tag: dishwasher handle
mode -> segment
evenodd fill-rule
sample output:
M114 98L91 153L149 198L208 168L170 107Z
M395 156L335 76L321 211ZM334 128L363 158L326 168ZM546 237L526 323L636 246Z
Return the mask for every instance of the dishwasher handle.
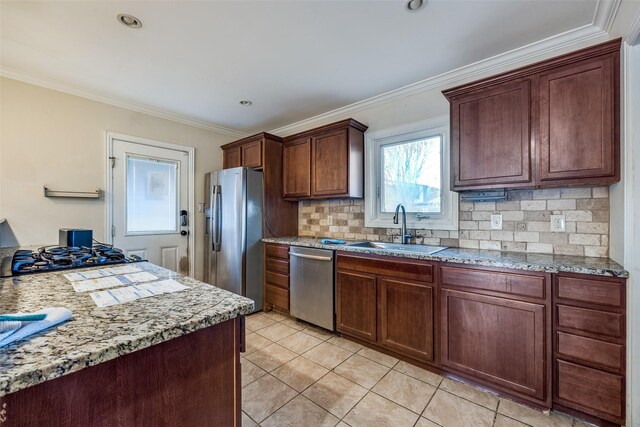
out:
M291 252L290 251L290 255L296 257L321 261L332 261L333 257L328 257L312 255L302 254Z

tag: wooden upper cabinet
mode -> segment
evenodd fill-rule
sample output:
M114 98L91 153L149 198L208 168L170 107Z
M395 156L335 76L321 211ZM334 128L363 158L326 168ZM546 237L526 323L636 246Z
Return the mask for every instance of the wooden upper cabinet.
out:
M352 119L348 119L288 137L284 141L284 149L285 155L283 164L284 198L289 199L362 198L364 194L364 133L367 127Z
M275 237L296 235L298 231L298 204L282 198L283 178L282 174L283 150L282 138L265 132L256 134L221 146L223 157L223 168L247 167L262 172L263 180L263 237Z
M262 139L256 141L244 144L241 147L242 166L250 168L261 168L263 163L262 160Z
M239 167L242 165L241 158L241 147L234 147L227 149L223 149L223 168L225 169Z
M329 132L312 138L312 192L315 196L348 194L348 138L346 129Z
M307 198L311 196L311 170L306 166L311 164L311 138L302 138L292 140L283 146L283 194L284 198Z
M453 189L463 189L469 187L479 187L488 188L506 185L512 186L531 185L532 181L531 170L531 108L530 104L531 90L531 78L500 84L488 89L475 92L455 98L451 103L452 141Z
M621 40L618 39L445 91L451 110L451 189L457 191L479 189L531 187L538 188L583 185L608 185L620 180L619 115L619 69Z
M542 183L555 181L559 184L578 184L592 182L600 184L619 181L617 130L618 108L619 72L618 67L620 54L615 53L578 62L567 66L541 73L539 82L540 94L539 178Z
M221 147L223 151L223 168L225 169L243 166L261 171L263 167L264 151L264 147L267 140L281 143L281 139L275 136L265 133L260 133L243 139L226 144Z

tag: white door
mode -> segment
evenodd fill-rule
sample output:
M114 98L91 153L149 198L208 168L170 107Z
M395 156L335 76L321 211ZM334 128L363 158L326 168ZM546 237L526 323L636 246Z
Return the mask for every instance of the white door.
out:
M130 255L135 255L168 269L189 275L188 241L189 237L188 208L189 156L188 152L117 139L113 139L111 156L112 162L112 240L114 246L123 250Z

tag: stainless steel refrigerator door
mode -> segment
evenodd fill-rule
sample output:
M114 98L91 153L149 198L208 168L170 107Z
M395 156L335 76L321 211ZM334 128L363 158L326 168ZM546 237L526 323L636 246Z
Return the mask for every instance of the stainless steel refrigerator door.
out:
M330 330L334 331L334 260L333 251L291 246L290 251L290 314L295 317Z
M244 209L246 170L242 167L217 171L217 184L219 189L218 208L219 216L213 227L215 236L218 241L214 245L216 250L215 285L221 288L240 295L244 295L244 266L246 251L245 243L246 239L246 217Z
M246 236L245 271L244 296L254 300L255 306L254 311L258 311L262 310L263 294L263 246L262 242L263 230L263 173L255 171L246 168L245 202Z

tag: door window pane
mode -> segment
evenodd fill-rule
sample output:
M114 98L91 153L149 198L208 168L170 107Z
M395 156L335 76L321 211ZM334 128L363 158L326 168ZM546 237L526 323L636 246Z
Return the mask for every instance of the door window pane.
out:
M174 161L160 160L127 156L126 195L126 228L128 233L143 233L178 232L178 173L179 163Z
M387 213L395 212L396 205L402 203L408 213L441 213L442 209L441 191L442 185L441 178L442 138L439 134L426 138L381 146L381 189L381 211Z

